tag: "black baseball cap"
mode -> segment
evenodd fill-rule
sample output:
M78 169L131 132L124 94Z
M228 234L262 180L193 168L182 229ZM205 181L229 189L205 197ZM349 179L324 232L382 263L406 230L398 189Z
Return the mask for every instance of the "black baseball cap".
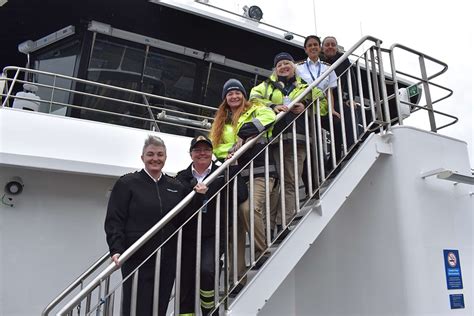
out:
M203 135L198 135L200 136L197 136L191 140L190 148L190 152L198 143L204 143L208 144L211 148L213 148L212 141L211 143L210 139Z

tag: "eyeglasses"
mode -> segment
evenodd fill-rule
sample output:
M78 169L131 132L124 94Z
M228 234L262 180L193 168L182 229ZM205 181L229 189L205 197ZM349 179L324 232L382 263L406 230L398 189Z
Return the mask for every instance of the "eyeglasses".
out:
M212 152L212 149L210 148L195 148L191 150L192 152L199 153L208 153Z

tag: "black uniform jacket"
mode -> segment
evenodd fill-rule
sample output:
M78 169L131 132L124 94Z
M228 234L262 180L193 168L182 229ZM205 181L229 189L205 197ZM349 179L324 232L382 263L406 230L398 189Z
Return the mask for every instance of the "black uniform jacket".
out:
M107 242L109 246L110 254L122 253L153 226L179 202L184 198L185 194L183 185L179 182L172 178L163 174L157 183L142 169L141 171L125 175L118 179L114 186L109 200L105 222L105 229ZM146 256L156 249L160 243L174 231L174 224L168 223L163 230L159 232L152 238L133 256L136 258Z
M183 222L195 213L207 200L211 199L202 214L202 236L206 237L215 235L216 211L216 197L212 198L217 191L225 186L225 179L224 172L208 185L208 190L205 195L196 193L193 199L187 207L183 211L180 217ZM196 178L192 175L192 163L188 168L181 171L177 174L176 179L180 181L185 188L186 194L192 191L197 182ZM225 225L225 210L228 209L229 221L231 224L232 215L232 199L230 199L230 207L227 207L225 195L227 189L221 191L220 221L221 235ZM240 176L238 176L238 204L248 199L248 192L246 184ZM189 222L185 227L184 232L185 237L190 238L196 238L196 218ZM230 167L230 178L234 175L238 169L237 165ZM219 167L212 161L211 174ZM232 185L229 189L232 197Z

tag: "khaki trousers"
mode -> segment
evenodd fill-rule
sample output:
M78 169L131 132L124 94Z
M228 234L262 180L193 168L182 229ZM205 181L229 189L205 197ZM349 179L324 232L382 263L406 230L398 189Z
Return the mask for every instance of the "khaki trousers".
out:
M262 254L263 254L267 247L266 239L265 218L265 177L259 177L254 179L254 190L253 194L254 200L254 230L255 256L256 258ZM239 278L245 274L246 270L245 252L246 234L247 232L249 234L249 238L251 241L250 234L250 220L251 216L250 209L250 199L249 199L239 205L238 222L237 256L238 274ZM271 196L275 180L274 178L269 178L268 186L270 190L269 192Z
M296 203L300 203L296 199L295 191L299 189L299 182L302 176L303 166L306 155L306 146L303 144L297 144L297 157L298 175L295 177L294 169L294 165L293 142L288 143L283 143L284 186L285 214L285 224L289 222L296 213ZM280 176L280 183L277 188L275 188L271 197L272 199L271 203L276 206L271 208L271 222L270 220L271 229L275 228L276 224L282 225L282 216L281 193L281 186L280 163L279 146L276 146L271 150L277 166L277 171ZM295 185L295 180L296 182L296 188Z

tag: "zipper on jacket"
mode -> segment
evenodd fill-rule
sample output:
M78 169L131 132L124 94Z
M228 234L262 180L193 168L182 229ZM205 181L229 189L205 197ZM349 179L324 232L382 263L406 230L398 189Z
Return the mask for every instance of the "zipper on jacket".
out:
M155 182L155 187L157 192L157 196L159 201L160 211L160 218L161 216L160 220L163 216L163 210L161 198L159 190L159 187L158 182Z

